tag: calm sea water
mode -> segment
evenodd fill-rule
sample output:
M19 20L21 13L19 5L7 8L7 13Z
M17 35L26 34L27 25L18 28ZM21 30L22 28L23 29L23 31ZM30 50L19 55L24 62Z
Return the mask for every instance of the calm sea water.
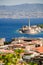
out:
M28 23L29 19L0 19L0 38L6 38L6 41L10 41L12 38L19 37L28 37L33 38L31 37L35 38L33 37L37 38L38 37L43 37L43 32L40 33L35 35L25 34L20 34L17 30L23 26L26 25L28 25L29 21ZM31 25L43 24L43 18L31 18L30 21Z

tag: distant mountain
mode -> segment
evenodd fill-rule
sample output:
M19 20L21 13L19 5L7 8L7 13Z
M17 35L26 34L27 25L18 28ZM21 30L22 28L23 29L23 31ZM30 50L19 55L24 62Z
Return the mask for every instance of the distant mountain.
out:
M9 10L13 11L15 10L22 11L33 11L34 12L39 11L43 11L43 4L21 4L21 5L9 6L0 6L0 10L6 10L11 11Z
M6 17L11 18L22 18L35 17L43 17L43 4L20 4L22 5L9 6L0 6L0 17L4 18L2 17L6 18L4 17L8 18Z

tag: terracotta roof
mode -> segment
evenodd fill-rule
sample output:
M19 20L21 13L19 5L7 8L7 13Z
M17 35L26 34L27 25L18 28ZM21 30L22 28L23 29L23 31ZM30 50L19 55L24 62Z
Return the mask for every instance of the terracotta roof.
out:
M43 53L43 46L41 47L34 48L36 49L34 50L40 53Z

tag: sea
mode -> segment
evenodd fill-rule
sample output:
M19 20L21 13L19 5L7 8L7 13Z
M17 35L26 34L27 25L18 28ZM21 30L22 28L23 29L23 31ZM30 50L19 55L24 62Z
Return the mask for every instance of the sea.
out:
M5 18L0 18L0 38L5 38L7 42L8 41L11 41L13 37L14 38L22 37L35 38L41 38L39 37L43 38L43 32L37 34L31 35L33 34L23 34L22 32L22 34L17 31L22 27L26 25L29 25L29 19L27 18L21 19L17 19ZM43 24L43 18L30 18L30 25L34 25Z

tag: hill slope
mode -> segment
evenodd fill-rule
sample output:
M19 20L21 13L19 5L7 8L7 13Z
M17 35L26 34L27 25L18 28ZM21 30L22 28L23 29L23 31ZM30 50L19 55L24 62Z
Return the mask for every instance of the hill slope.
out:
M9 6L0 6L0 17L3 18L22 18L35 17L43 17L43 4L20 4L22 5Z

